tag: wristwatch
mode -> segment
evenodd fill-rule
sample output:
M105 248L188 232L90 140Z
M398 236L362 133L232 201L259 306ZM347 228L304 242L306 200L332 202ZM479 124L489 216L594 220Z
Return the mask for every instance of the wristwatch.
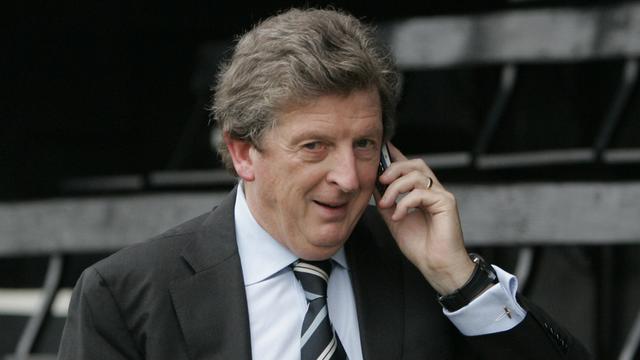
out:
M486 263L482 257L474 253L470 253L469 256L476 265L470 278L463 286L452 293L447 295L442 295L438 296L439 303L447 310L451 312L458 310L467 305L475 298L491 285L498 283L497 274L491 265Z

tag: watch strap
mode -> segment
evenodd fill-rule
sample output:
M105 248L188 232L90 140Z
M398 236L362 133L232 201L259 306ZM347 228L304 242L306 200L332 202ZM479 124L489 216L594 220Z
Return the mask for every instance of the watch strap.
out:
M472 274L468 281L461 287L452 293L447 295L442 295L438 297L439 303L446 309L451 312L458 310L467 305L487 288L491 285L498 283L497 275L492 266L486 263L482 257L474 253L470 253L469 256L476 265Z

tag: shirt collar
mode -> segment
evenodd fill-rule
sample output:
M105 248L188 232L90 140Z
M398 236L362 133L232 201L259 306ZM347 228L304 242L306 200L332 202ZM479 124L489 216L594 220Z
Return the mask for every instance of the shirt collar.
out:
M242 180L237 187L237 193L234 211L235 219L235 227L238 247L244 279L245 286L251 285L262 281L272 276L287 267L299 258L276 240L265 230L259 225L253 216L247 204L243 189ZM344 248L341 248L332 258L335 262L343 268L348 269Z

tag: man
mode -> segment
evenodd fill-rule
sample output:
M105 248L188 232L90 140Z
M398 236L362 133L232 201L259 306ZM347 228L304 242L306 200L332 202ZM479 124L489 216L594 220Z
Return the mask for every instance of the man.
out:
M399 79L389 53L377 43L371 30L353 17L333 10L291 10L260 23L240 39L229 62L220 71L212 109L225 140L219 151L227 167L240 178L240 183L218 207L147 242L123 250L85 270L75 289L60 349L59 359L458 359L583 359L589 356L580 344L524 299L516 298L517 281L513 276L466 253L455 200L423 161L408 159L389 143L393 163L378 177L381 148L392 135ZM386 189L382 195L374 188L377 179ZM367 206L373 194L378 207Z

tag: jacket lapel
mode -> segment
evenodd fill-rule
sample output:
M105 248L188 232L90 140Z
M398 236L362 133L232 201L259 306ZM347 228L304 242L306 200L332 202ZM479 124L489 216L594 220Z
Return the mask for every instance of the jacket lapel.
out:
M193 275L173 282L170 287L173 304L191 359L251 359L249 320L242 271L235 238L234 209L236 192L235 188L209 216L182 253L182 258L193 270ZM398 252L385 237L390 237L382 219L374 216L374 222L370 222L371 214L365 214L347 242L346 247L357 311L363 355L366 360L401 358L404 326L404 307L402 266L397 256L389 256L389 252Z
M193 275L173 282L170 287L171 296L175 310L187 347L190 359L251 359L249 322L244 282L235 238L234 209L236 192L235 188L208 217L182 253L182 258L193 270Z
M400 359L402 355L402 348L404 324L404 300L402 290L403 279L402 268L397 256L392 256L389 252L398 252L396 248L390 247L396 243L381 240L386 235L390 236L386 227L380 227L373 223L366 224L369 216L365 214L353 233L346 246L358 316L361 344L364 358L368 360L381 359ZM375 220L384 224L383 219L379 218Z

